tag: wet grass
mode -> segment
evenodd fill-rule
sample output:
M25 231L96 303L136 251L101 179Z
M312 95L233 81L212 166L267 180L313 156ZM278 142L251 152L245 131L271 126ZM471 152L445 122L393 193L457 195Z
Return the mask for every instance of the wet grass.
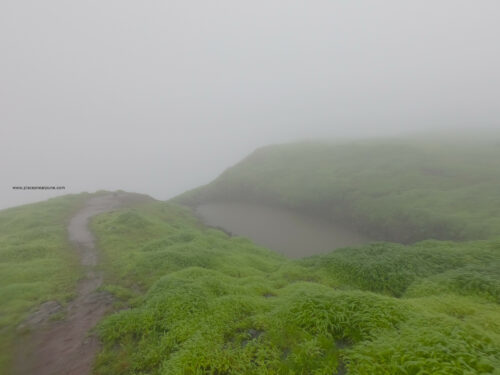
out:
M97 360L95 372L102 375L109 374L333 374L345 372L355 374L497 374L500 367L500 303L498 299L500 244L494 240L463 243L428 241L410 246L383 243L339 250L328 254L299 260L289 260L240 238L228 236L222 232L201 226L188 209L173 204L156 202L139 207L98 216L92 222L103 257L102 267L107 277L105 287L120 300L118 307L128 307L104 319L97 329L105 345Z
M104 289L114 294L116 311L99 324L97 330L104 345L93 370L99 375L166 374L316 374L500 374L500 240L499 158L500 150L494 143L479 144L418 142L397 140L339 145L309 143L262 148L207 187L185 195L180 200L193 203L221 198L263 201L333 218L341 212L345 221L376 238L414 244L382 243L343 249L309 258L290 260L244 239L202 226L187 207L152 201L94 217L91 224L101 250L100 265L105 276ZM6 367L15 327L35 305L47 300L70 298L79 272L74 253L68 250L64 221L81 202L78 197L64 197L37 205L30 205L0 212L0 366ZM429 240L413 243L428 238L462 240L458 242Z
M83 202L85 195L77 195L51 199L45 202L16 207L0 211L0 373L7 374L13 354L12 350L15 337L20 333L15 329L32 309L41 303L52 300L66 301L72 297L76 282L80 275L78 261L67 240L66 223L71 215Z
M345 248L321 256L308 258L302 261L317 275L335 275L333 281L334 285L348 285L360 289L398 297L405 295L416 296L424 296L430 293L454 293L464 295L478 295L500 304L500 241L481 241L458 243L438 241L425 241L410 246L388 243L376 243L358 248Z

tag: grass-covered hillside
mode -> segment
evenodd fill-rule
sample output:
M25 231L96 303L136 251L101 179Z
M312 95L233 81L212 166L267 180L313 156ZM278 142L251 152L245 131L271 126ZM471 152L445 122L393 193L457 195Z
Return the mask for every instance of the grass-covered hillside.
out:
M66 225L70 217L82 204L87 195L75 195L51 199L45 202L26 205L0 211L0 374L8 374L11 360L14 338L23 333L16 328L32 309L44 302L55 299L63 303L72 297L77 279L81 275L76 255L67 240Z
M180 196L176 201L193 205L214 200L245 200L281 205L350 224L376 238L412 244L381 242L359 247L339 249L323 255L291 260L240 237L233 237L202 224L187 206L143 198L132 205L93 217L90 226L96 237L103 284L101 288L114 295L114 310L95 328L103 344L93 369L96 375L225 375L250 374L315 375L350 374L369 375L500 374L500 167L500 147L494 142L385 140L344 143L303 143L262 148L229 170L211 184ZM8 363L12 360L15 337L25 334L15 327L42 303L53 299L63 303L72 297L81 272L76 255L67 240L67 221L90 195L82 194L0 211L0 373L8 373Z
M483 239L500 236L500 137L479 140L449 139L441 137L437 141L432 138L375 140L330 143L311 142L263 147L226 171L212 183L184 194L177 198L178 202L191 205L220 200L249 201L262 202L284 206L342 222L376 239L406 243L429 239L460 240Z
M364 247L338 250L329 254L298 260L289 260L239 237L230 237L219 231L202 226L188 209L168 203L150 202L138 207L100 215L91 221L102 255L102 268L106 276L104 288L115 295L117 311L102 321L97 329L104 345L95 365L95 373L100 375L141 374L161 375L218 374L364 374L500 374L500 242L482 241L459 243L428 241L409 246L381 243Z

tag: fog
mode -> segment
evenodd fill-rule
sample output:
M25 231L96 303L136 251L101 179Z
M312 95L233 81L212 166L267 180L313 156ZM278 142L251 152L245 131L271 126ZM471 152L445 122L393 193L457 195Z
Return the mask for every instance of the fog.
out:
M396 135L438 129L452 134L458 129L499 128L500 99L500 3L496 1L321 1L270 0L238 1L155 1L103 0L67 1L1 0L0 11L0 208L41 200L54 195L101 189L121 189L149 194L161 200L208 182L258 146L307 138L333 138ZM12 186L65 185L64 191L12 190Z

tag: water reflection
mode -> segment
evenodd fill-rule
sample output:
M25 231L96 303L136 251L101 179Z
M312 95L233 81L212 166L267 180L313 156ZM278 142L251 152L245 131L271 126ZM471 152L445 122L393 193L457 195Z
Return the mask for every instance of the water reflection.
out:
M289 257L295 258L327 252L336 248L364 244L370 242L368 238L358 233L336 224L320 219L301 214L287 209L254 204L232 203L209 203L198 206L195 211L207 225L220 227L235 235L248 237L258 244L279 252Z

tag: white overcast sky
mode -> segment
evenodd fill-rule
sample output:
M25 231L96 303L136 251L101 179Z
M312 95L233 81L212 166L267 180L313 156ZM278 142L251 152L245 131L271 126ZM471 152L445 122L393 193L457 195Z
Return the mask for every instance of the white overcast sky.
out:
M162 200L209 181L258 146L306 138L385 135L439 128L446 129L500 127L500 0L347 1L333 0L172 1L88 0L0 0L0 208L45 198L54 193L11 190L14 185L66 185L66 193L118 188L150 194Z

